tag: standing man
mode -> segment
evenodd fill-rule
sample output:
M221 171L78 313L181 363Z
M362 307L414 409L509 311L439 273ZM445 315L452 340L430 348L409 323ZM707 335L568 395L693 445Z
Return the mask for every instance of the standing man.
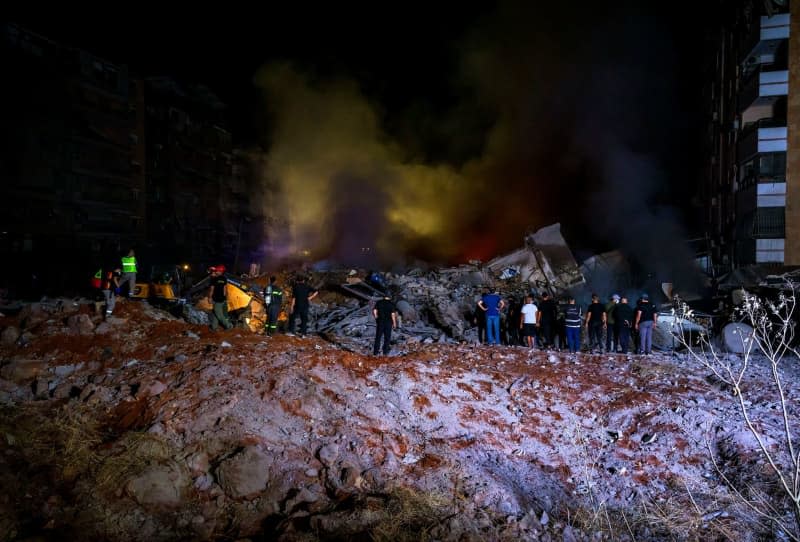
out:
M484 294L482 298L478 303L479 308L486 314L487 333L487 343L500 345L500 311L505 307L505 303L501 298L499 294L496 290L492 293Z
M310 301L317 296L318 291L307 284L305 276L300 275L293 286L292 292L291 313L289 319L289 334L293 334L296 319L299 315L300 319L300 336L305 335L307 331L309 304Z
M227 280L223 274L226 269L224 265L219 265L210 268L211 274L211 285L208 291L207 297L209 301L213 306L213 309L209 316L211 330L216 331L220 322L226 330L230 329L234 326L230 321L228 316L227 297L226 290Z
M277 323L283 299L283 291L276 283L276 276L271 276L268 284L264 290L263 294L265 301L265 306L267 314L267 319L265 327L265 331L267 335L272 335L277 329Z
M521 307L520 328L525 339L526 343L529 348L534 348L538 317L538 309L533 300L532 296L528 295L525 299L525 304Z
M137 262L133 247L128 251L127 256L121 257L122 269L122 276L121 283L123 284L127 282L128 288L127 296L130 297L134 296L135 291L137 268Z
M537 315L539 328L541 333L541 346L549 348L553 346L554 340L554 334L555 328L558 318L558 312L557 305L548 292L544 292L542 296L542 301L539 307L539 311Z
M599 302L599 295L592 293L592 302L588 308L586 318L586 325L588 333L590 351L595 351L595 348L599 353L603 353L603 332L607 325L605 306Z
M106 317L110 316L114 310L116 295L120 290L120 277L122 276L121 269L118 267L111 271L107 272L102 284L102 291L105 299L106 307L105 313Z
M629 347L631 335L631 331L634 325L634 319L635 317L633 308L629 305L626 297L622 297L620 303L616 305L613 311L614 315L615 335L618 339L619 343L619 348L623 354L627 354Z
M383 298L376 303L372 312L376 322L376 333L373 351L373 355L378 355L381 343L381 338L383 338L383 346L382 351L384 355L388 355L390 351L390 343L392 330L397 328L397 314L395 304L391 301L388 293L384 293Z
M576 303L575 297L571 296L569 302L564 311L565 319L564 318L567 345L571 353L579 353L581 345L581 332L582 316L580 307Z
M652 338L653 328L657 321L657 312L655 308L649 301L649 296L643 293L639 306L638 304L635 320L635 328L639 333L639 354L647 355L651 354L652 346Z
M605 306L607 320L606 343L606 352L614 352L619 349L619 337L618 328L615 323L614 310L620 301L620 296L617 294L613 294L610 301Z

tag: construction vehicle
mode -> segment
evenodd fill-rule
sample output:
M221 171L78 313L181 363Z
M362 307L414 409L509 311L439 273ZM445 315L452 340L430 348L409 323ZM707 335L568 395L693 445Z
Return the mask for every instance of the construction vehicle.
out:
M226 293L229 317L234 324L248 329L254 332L263 332L267 316L264 299L259 285L246 283L239 279L227 273L222 273L227 280ZM193 286L187 293L187 298L194 301L194 308L201 311L210 312L213 308L206 295L211 286L210 277L206 277Z
M180 297L186 285L186 274L189 269L188 265L163 264L152 266L146 282L136 282L132 298L147 300L153 302L168 305L185 303L185 298Z

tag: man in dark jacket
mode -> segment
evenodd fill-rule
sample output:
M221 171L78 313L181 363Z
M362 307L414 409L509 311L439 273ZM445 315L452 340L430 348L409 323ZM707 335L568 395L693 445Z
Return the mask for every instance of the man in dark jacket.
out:
M388 355L390 351L390 344L392 329L396 329L397 325L397 315L395 306L388 294L384 294L384 297L376 303L372 311L376 322L376 333L373 351L373 355L378 355L381 344L381 340L383 337L383 346L382 350L384 355Z
M588 307L585 321L588 334L590 351L603 353L603 332L606 328L607 316L604 305L600 303L598 294L592 294L592 302Z
M289 334L293 333L296 319L299 315L300 319L300 334L305 335L307 331L309 304L310 301L317 296L318 291L307 284L305 276L299 276L293 286L291 308L291 314L289 320Z
M628 303L627 297L622 297L620 303L616 304L613 310L614 324L614 334L618 337L619 349L624 354L628 353L631 335L631 331L634 325L634 312L632 307Z
M541 334L542 346L548 348L553 346L554 334L558 318L557 306L555 302L551 297L549 293L544 292L542 296L542 301L539 305L539 312L537 316L539 328Z

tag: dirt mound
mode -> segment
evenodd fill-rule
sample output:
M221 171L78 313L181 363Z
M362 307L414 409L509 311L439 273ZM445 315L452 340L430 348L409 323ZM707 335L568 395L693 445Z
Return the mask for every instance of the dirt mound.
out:
M41 309L0 321L0 329L15 328L18 338L0 349L0 401L4 405L0 427L0 484L8 489L0 499L0 530L8 541L29 537L122 540L336 539L537 540L718 538L753 539L770 532L737 503L713 466L711 456L767 481L769 474L743 431L729 391L709 385L706 372L682 357L562 354L507 347L421 343L407 347L403 355L385 358L361 355L315 337L259 336L240 330L211 333L206 328L156 316L146 304L123 302L106 323L83 307ZM754 400L752 415L775 440L780 438L779 414L766 394ZM755 391L768 380L767 367L756 367L749 385ZM798 396L794 377L785 393Z

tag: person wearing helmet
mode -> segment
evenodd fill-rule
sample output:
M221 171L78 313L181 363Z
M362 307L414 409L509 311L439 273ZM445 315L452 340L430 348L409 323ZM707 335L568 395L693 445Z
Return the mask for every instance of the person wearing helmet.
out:
M233 326L229 319L228 315L226 289L227 280L223 274L225 271L225 265L212 266L209 270L211 272L210 281L210 286L207 297L213 308L212 312L209 315L210 327L212 331L216 331L220 322L225 329L231 329Z

